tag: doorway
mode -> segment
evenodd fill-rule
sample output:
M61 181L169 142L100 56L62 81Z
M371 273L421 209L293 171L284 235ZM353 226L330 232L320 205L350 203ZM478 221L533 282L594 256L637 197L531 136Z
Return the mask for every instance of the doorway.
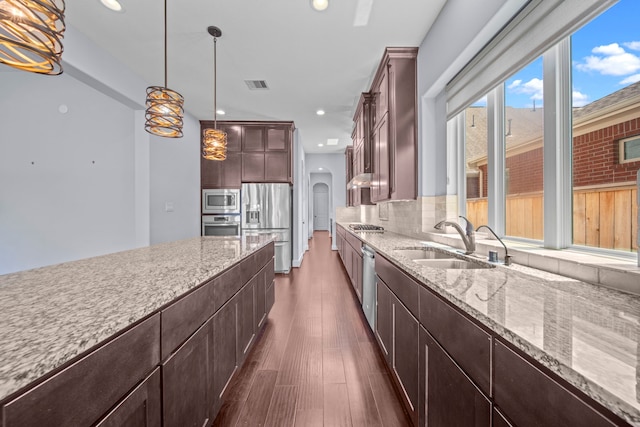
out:
M318 183L313 186L313 227L314 231L329 231L329 189L327 184L323 183Z

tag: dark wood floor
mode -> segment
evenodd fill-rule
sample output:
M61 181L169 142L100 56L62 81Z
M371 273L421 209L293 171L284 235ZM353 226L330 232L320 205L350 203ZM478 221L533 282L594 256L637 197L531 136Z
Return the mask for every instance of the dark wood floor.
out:
M215 426L409 426L408 421L364 316L360 310L336 251L330 249L330 236L328 232L315 232L301 267L293 270L288 276L276 275L276 299L266 326L241 370L230 384L225 403L214 423Z

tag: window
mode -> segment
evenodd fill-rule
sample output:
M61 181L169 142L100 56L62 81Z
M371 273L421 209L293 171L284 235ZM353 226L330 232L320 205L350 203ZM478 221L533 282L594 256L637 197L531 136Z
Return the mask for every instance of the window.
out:
M477 226L488 223L487 172L487 146L488 142L487 123L487 102L486 95L465 110L465 167L466 189L466 217Z
M640 117L640 31L634 22L640 13L639 2L632 0L622 0L576 32L571 37L572 50L571 54L573 89L572 105L573 117L573 242L577 245L626 251L637 250L637 214L633 211L636 204L636 175L640 159L640 138L637 127Z
M628 138L620 140L619 149L619 163L623 163L634 162L640 161L640 136L635 136L637 137Z
M640 166L640 31L634 21L640 14L640 3L636 0L572 3L586 9L579 13L569 8L564 10L562 1L554 10L551 2L538 2L521 14L447 86L451 120L457 113L466 115L466 157L464 175L467 183L465 208L469 217L480 199L488 206L488 224L504 236L542 241L545 247L560 249L574 245L635 253L638 239L636 174ZM470 156L470 124L486 116L488 155ZM537 14L544 15L546 25L557 26L558 39L542 40L543 33L536 22L527 18ZM496 85L489 93L489 102L483 105L468 102L488 84ZM507 53L513 54L512 70ZM545 11L555 16L547 19Z

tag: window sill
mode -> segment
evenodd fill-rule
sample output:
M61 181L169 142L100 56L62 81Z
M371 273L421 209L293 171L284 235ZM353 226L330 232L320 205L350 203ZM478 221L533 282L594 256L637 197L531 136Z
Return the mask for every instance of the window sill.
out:
M637 258L623 257L618 257L608 254L596 254L575 248L562 250L546 249L537 245L520 241L506 240L505 242L512 257L512 261L518 264L568 277L592 284L606 287L628 293L640 295L640 268L637 264ZM479 233L476 236L476 253L481 255L488 256L488 250L498 250L500 259L504 259L504 249L498 240L484 238L483 234ZM428 233L431 240L452 246L463 248L462 239L456 234Z

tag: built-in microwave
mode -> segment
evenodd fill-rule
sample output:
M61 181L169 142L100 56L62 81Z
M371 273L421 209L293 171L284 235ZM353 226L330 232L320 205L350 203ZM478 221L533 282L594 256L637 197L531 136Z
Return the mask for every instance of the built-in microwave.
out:
M241 202L239 189L202 189L202 214L240 214L240 210Z

